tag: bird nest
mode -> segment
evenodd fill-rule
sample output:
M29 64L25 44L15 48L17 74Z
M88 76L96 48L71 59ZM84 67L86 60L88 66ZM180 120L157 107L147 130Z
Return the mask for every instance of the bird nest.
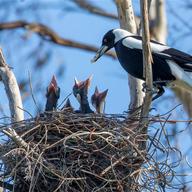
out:
M138 121L127 121L124 116L91 114L83 115L66 110L61 112L44 113L38 117L15 124L14 127L16 131L28 144L28 149L17 145L11 140L0 146L0 154L3 164L4 176L5 180L11 178L13 184L14 191L24 192L31 191L39 192L40 191L66 191L71 192L88 191L104 191L108 192L113 191L139 191L146 186L148 181L151 185L152 181L148 178L143 177L145 180L145 186L141 186L142 182L137 179L142 172L142 165L148 161L145 150L140 149L141 144L145 142L146 136L141 134L138 128ZM158 177L163 182L160 176L163 175L154 162L155 168L150 167L149 174L151 176Z

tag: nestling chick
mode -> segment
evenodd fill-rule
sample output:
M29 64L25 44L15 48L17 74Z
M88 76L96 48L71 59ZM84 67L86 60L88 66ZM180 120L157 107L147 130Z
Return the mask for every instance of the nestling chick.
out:
M105 99L107 95L108 89L102 92L99 92L98 88L96 86L95 91L91 98L91 102L94 107L95 108L97 113L103 113L104 109L104 105Z
M60 88L58 87L56 79L54 75L53 75L52 79L48 87L47 88L46 98L47 98L45 109L45 111L51 111L55 110L57 106L57 102L60 96Z
M75 77L75 85L73 87L73 93L80 105L80 107L79 111L76 112L78 112L86 114L87 113L93 113L93 112L90 107L89 105L88 98L88 88L89 88L92 77L91 75L89 78L84 81L78 81Z

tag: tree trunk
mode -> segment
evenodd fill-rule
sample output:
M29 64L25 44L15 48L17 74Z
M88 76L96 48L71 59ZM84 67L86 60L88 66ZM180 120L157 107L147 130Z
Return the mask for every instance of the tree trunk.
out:
M151 32L151 38L159 42L166 44L167 36L167 20L165 4L165 0L153 0L150 12L152 21Z
M120 25L121 28L133 33L137 34L137 28L135 20L134 13L131 0L116 0L116 3L118 14ZM143 102L144 92L142 91L142 87L143 81L135 78L130 75L128 75L129 82L130 98L129 108L130 110L135 109L141 106Z

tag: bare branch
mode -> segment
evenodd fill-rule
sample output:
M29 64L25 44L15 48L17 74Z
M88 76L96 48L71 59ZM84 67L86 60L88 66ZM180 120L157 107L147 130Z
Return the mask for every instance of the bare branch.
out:
M17 81L11 69L7 65L3 56L2 50L0 48L0 75L4 84L6 93L9 101L9 105L12 121L22 121L24 118L24 114L22 109L23 107L20 92L17 82Z
M32 31L32 32L36 33L44 39L48 41L54 42L56 44L69 47L82 49L88 51L92 52L96 52L98 49L98 48L91 45L84 44L79 42L67 39L62 38L50 28L42 24L36 23L31 23L23 21L14 21L16 22L0 23L0 30L11 29L21 28ZM116 58L116 56L114 53L110 52L108 53L105 54L113 58Z
M90 12L90 13L105 17L110 19L114 19L117 20L118 18L118 16L114 14L109 13L95 5L94 5L90 2L86 0L74 0L74 1L77 5L83 9L84 9ZM140 17L139 16L135 16L136 25L137 23L138 25L140 21ZM114 1L115 3L115 0Z
M22 109L23 107L20 92L15 76L11 69L7 65L3 56L2 50L0 48L0 75L2 79L9 102L9 107L11 115L11 120L12 122L19 121L23 121L24 119L24 113ZM10 128L6 129L8 130L3 130L2 132L12 139L15 143L27 149L28 145L15 131L14 129Z
M147 90L146 95L144 99L141 116L141 123L145 129L148 125L148 119L145 117L147 117L149 112L152 99L152 91L153 87L152 78L152 68L151 64L152 62L152 58L150 46L150 36L149 27L148 8L148 0L140 0L140 4L142 15L142 40L143 58L144 74L146 81ZM144 130L143 130L145 134L148 131Z
M95 5L94 5L86 0L74 0L74 1L77 5L83 9L84 9L90 12L91 13L101 16L107 17L108 18L117 20L119 18L114 14L108 13L106 12L102 9Z

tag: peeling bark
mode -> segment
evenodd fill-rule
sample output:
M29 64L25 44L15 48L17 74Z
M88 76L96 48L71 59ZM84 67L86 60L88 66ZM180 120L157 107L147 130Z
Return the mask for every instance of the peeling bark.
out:
M136 34L137 32L137 28L135 20L134 13L131 0L116 0L116 2L118 14L120 25L121 28ZM129 83L130 100L129 109L131 110L136 109L142 105L144 94L142 90L142 87L143 81L135 78L130 75L128 75Z
M25 120L24 119L24 113L22 109L23 107L20 92L15 76L12 71L8 66L6 63L2 53L2 50L0 50L0 75L4 85L8 100L9 100L9 105L11 116L12 122Z
M22 103L20 92L15 76L11 69L7 65L3 56L2 50L0 48L0 73L1 79L3 82L8 100L9 100L9 106L11 117L11 121L12 123L25 120L24 119L24 111L21 109L23 108ZM9 137L18 145L26 149L27 149L28 145L15 131L13 128L8 128L8 129L1 131Z

